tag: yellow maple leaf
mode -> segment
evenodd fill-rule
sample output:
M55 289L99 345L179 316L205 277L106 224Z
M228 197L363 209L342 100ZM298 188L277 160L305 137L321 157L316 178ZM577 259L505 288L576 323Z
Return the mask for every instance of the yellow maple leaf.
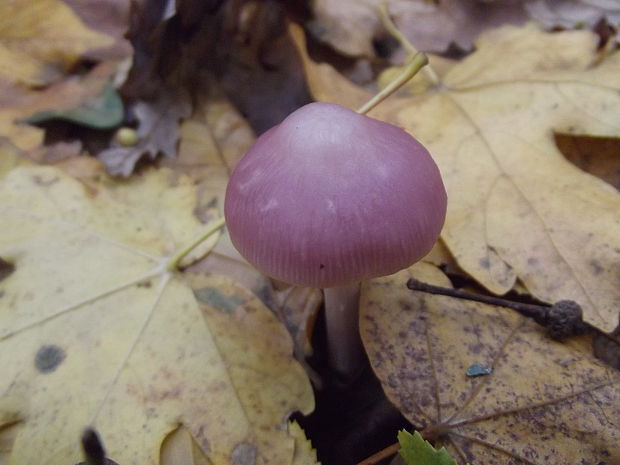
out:
M585 320L605 331L612 331L618 323L620 264L620 197L614 188L568 163L554 145L554 132L620 137L620 53L615 52L596 65L596 36L584 31L546 33L534 28L504 27L484 35L477 44L477 51L450 70L436 87L421 95L391 98L372 111L370 115L405 128L428 148L439 166L448 192L448 214L442 238L462 268L491 291L501 294L511 290L518 277L533 295L544 301L574 300L583 307ZM312 61L306 53L299 29L293 27L291 33L301 53L310 89L317 100L328 100L355 108L367 99L368 93L347 80L329 65Z
M196 204L195 190L190 180L179 176L171 187L169 171L150 171L130 182L102 185L90 196L84 186L57 169L49 167L17 167L0 179L0 212L5 226L0 230L0 257L13 268L0 282L0 427L17 424L17 432L8 460L9 465L30 464L63 465L80 462L79 437L83 428L91 424L100 433L109 457L124 465L158 464L160 447L167 434L184 425L212 464L249 463L288 463L293 460L295 440L286 433L286 418L293 410L311 411L313 404L311 387L302 369L292 358L292 344L286 330L253 295L223 276L192 276L166 270L167 257L198 233L202 226L192 214Z

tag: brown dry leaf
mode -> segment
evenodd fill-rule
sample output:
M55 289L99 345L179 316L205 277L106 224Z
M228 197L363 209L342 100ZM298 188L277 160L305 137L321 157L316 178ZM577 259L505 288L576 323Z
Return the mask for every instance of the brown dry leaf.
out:
M364 89L359 87L339 74L332 66L326 63L318 63L313 61L307 53L305 33L301 27L294 23L289 23L289 33L302 59L305 76L314 99L318 101L333 101L349 108L357 108L367 101L373 95Z
M167 258L205 229L193 215L197 195L190 180L179 176L171 186L169 170L151 170L122 183L101 182L94 193L56 168L35 166L15 168L0 180L1 216L6 227L0 229L0 257L14 268L0 283L0 363L3 375L0 380L0 444L12 443L8 464L64 465L79 462L78 442L83 428L89 424L99 431L110 457L122 465L158 464L161 443L169 433L184 424L212 464L284 464L293 462L295 439L286 432L287 418L295 409L307 413L313 408L312 391L302 368L292 358L292 343L286 330L254 295L225 277L191 276L166 270Z
M130 56L132 51L131 45L125 37L129 27L131 5L132 3L125 0L63 0L79 17L84 24L91 29L105 34L115 39L115 44L103 50L95 50L88 53L89 58L102 59L116 57L123 57Z
M477 0L445 0L437 1L415 0L389 0L388 5L390 14L399 29L417 49L425 51L443 52L453 43L465 50L469 50L480 33L486 29L507 23L518 24L526 19L521 0L493 2ZM314 20L308 26L313 35L346 55L357 56L374 56L373 40L381 39L385 34L378 12L382 0L342 0L338 1L324 0L314 0L313 5Z
M90 50L110 46L114 42L111 37L87 28L67 5L60 0L14 0L0 3L0 79L9 82L17 82L32 86L39 86L47 84L58 78L77 60Z
M321 290L316 288L289 286L288 285L281 289L276 290L274 298L276 306L276 313L281 321L285 324L289 332L293 335L295 343L295 351L296 355L299 360L304 360L312 355L313 350L312 345L312 337L314 333L314 327L323 299L323 294Z
M620 440L620 374L594 358L586 340L575 339L564 344L551 340L542 328L511 310L440 296L413 292L405 287L409 277L444 287L450 287L448 278L432 265L419 264L394 275L369 281L362 286L360 324L361 334L373 368L379 378L388 397L424 436L438 440L436 446L445 446L459 463L546 465L577 463L620 463L620 450L616 447ZM476 377L467 376L466 372L474 363L493 370L490 375Z
M151 101L139 101L132 105L129 111L133 112L138 122L137 134L138 142L135 146L125 147L116 142L112 147L104 150L96 156L105 164L109 174L127 177L132 173L137 163L145 156L153 159L161 153L168 157L176 157L180 121L191 113L191 107L188 96L170 89L163 87Z
M605 17L611 24L620 25L620 3L615 0L565 0L560 2L556 0L529 0L525 5L525 9L531 18L536 20L548 27L555 27L560 26L568 29L585 27L590 28L594 27L598 21Z
M69 76L43 89L37 90L25 89L14 86L4 86L0 83L0 135L10 139L12 143L22 150L29 152L39 148L43 143L44 137L44 130L38 127L24 123L22 120L36 113L51 110L56 110L60 111L75 108L87 103L100 95L116 71L116 64L112 62L106 62L95 67L86 76Z
M371 112L373 116L405 128L428 148L439 166L448 192L448 214L442 238L462 268L491 291L500 294L510 291L518 277L532 294L543 301L574 300L583 307L585 320L608 333L617 326L620 303L620 220L614 212L620 211L620 196L611 186L576 168L565 159L554 144L553 132L612 137L620 137L620 80L620 53L610 54L600 65L595 65L596 38L592 33L576 31L548 34L533 27L525 28L504 27L486 34L478 43L478 50L449 71L438 88L425 94L405 98L393 97ZM326 64L315 64L305 53L303 57L310 88L316 99L359 105L364 93Z

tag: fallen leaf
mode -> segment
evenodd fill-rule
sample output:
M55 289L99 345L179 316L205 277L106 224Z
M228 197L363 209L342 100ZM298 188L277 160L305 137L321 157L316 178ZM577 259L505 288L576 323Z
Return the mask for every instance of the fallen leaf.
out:
M575 28L591 28L595 26L598 21L605 17L611 24L620 25L620 4L614 0L567 0L560 2L551 0L535 0L526 2L525 8L530 17L540 22L548 27L555 27L559 26L570 29Z
M507 23L517 24L523 22L526 18L521 1L508 1L494 2L475 0L447 0L437 1L415 0L390 0L388 4L390 15L398 28L419 51L444 52L452 43L465 50L470 49L474 40L486 29ZM374 43L385 36L381 19L378 13L382 0L345 1L315 0L313 4L314 19L309 25L310 32L318 39L329 44L344 55L375 57Z
M598 137L578 136L566 134L555 134L555 142L561 152L569 161L583 170L595 176L596 176L620 190L620 139L616 138Z
M38 127L27 124L24 120L33 114L47 112L66 113L81 107L85 108L103 92L116 70L117 65L111 61L95 66L88 74L81 76L68 76L43 89L27 89L16 86L7 86L3 88L0 81L0 135L10 139L12 143L25 152L29 152L40 148L44 141L45 131Z
M111 37L87 28L66 4L59 0L16 0L0 3L0 79L12 82L18 82L31 86L39 86L47 84L58 78L75 62L88 51L109 46L114 41Z
M88 53L88 58L101 59L124 58L132 55L132 48L129 42L125 37L129 28L130 18L131 3L124 0L62 0L77 14L80 19L88 28L105 34L114 38L115 42L113 45L103 50L95 50ZM135 1L134 5L141 2Z
M182 122L179 129L179 139L178 154L176 158L163 158L161 164L187 176L193 180L198 192L198 202L196 214L200 217L212 209L218 209L223 215L224 197L230 173L236 164L254 141L255 137L252 129L231 103L213 78L206 76L205 81L208 91L195 106L193 114ZM193 272L210 271L227 275L259 295L265 303L270 303L270 284L267 278L246 262L233 246L225 229L222 236L211 253L188 270Z
M427 147L440 167L448 195L448 212L442 238L461 268L492 292L502 294L514 287L517 276L535 297L543 301L575 300L583 307L585 320L608 333L617 326L620 303L620 223L614 212L620 211L620 196L611 186L581 171L565 160L554 144L553 132L606 137L620 137L620 85L617 77L620 72L620 53L612 53L600 65L595 65L596 37L587 31L574 31L551 34L532 28L505 27L486 34L477 44L477 51L450 70L437 88L424 94L407 97L394 96L372 111L370 115L405 128ZM326 63L315 64L304 51L302 56L310 89L316 99L357 106L365 99L366 93L345 79Z
M285 285L283 289L275 291L276 313L281 321L285 324L289 332L294 337L295 345L295 352L298 359L303 360L310 357L313 353L312 340L316 320L323 302L323 294L321 290L316 288L301 287Z
M179 427L178 429L169 434L162 445L161 460L161 465L210 465L211 463L197 445L185 427ZM316 456L316 452L311 443L307 438L303 430L295 420L288 423L288 432L290 436L294 438L295 444L292 465L319 465Z
M296 51L286 32L287 10L290 5L285 2L242 1L237 3L238 12L230 7L222 20L230 24L232 31L218 39L230 44L228 52L230 58L216 67L224 69L224 74L219 75L221 85L259 135L279 123L295 110L310 101L303 79L303 74Z
M8 140L4 138L0 138L0 179L3 177L19 164L22 158L22 154L20 150L12 144Z
M108 83L99 95L77 107L63 110L53 109L41 111L28 117L23 121L29 124L34 124L52 120L63 120L88 127L99 129L110 129L119 125L123 119L124 113L123 104L121 99L116 90L111 83Z
M313 61L308 55L304 30L298 25L294 23L289 23L289 33L301 57L305 76L314 99L318 101L333 101L349 108L357 108L367 101L373 95L364 89L359 87L339 74L332 66L327 63L318 63Z
M139 139L138 145L128 147L123 146L118 143L114 146L104 150L98 154L98 158L106 165L109 173L114 175L129 176L133 171L137 162L145 156L153 159L160 153L170 157L175 157L177 152L176 148L179 137L178 133L180 121L191 113L191 106L186 96L164 87L152 101L139 101L130 108L138 122L137 134Z
M360 331L372 366L389 398L424 437L433 438L436 447L444 446L459 463L560 465L582 460L586 463L615 463L619 462L620 374L595 359L586 339L574 339L564 344L551 340L542 328L511 310L440 296L409 291L405 284L410 277L447 288L451 285L447 277L430 264L419 264L393 275L363 283L360 310ZM474 363L492 367L492 373L479 377L467 377L466 370Z
M148 171L126 183L102 183L96 192L89 194L84 186L53 167L16 167L0 181L1 215L7 227L0 229L0 257L15 268L0 284L0 363L4 370L0 382L0 430L16 424L17 432L7 463L61 465L80 462L78 442L83 428L90 425L99 432L110 458L123 465L159 463L160 446L165 437L180 425L185 426L213 464L265 463L291 463L294 453L294 439L286 433L287 416L296 409L308 413L313 407L312 391L302 368L292 359L292 344L286 330L252 294L224 277L195 277L166 271L167 258L204 228L192 214L196 201L195 191L188 178L178 178L171 187L169 171Z
M318 465L319 463L317 460L316 451L312 446L311 442L307 438L304 431L296 421L291 421L288 425L289 434L295 438L295 452L293 461L293 465Z
M161 446L160 465L213 465L195 442L187 428L180 426L166 437Z
M404 430L398 432L398 438L401 448L399 452L407 465L457 465L453 458L447 452L444 448L437 450L427 441L423 439L419 432L415 431L413 435Z

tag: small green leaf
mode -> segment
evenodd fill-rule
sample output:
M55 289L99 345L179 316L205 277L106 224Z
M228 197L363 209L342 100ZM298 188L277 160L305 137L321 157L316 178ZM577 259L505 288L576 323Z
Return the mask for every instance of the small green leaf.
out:
M112 84L108 83L100 95L80 106L75 108L64 110L46 110L35 113L24 120L27 123L34 124L51 120L58 119L69 121L80 125L98 129L108 129L116 127L121 123L124 113L123 102Z
M407 465L457 465L456 462L443 447L438 451L416 431L413 435L404 430L398 433L398 440L401 446L400 453Z

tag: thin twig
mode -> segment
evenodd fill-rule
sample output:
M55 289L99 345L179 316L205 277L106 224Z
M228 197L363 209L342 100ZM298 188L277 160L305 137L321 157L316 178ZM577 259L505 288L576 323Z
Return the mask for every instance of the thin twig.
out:
M195 238L185 247L178 252L168 261L167 268L170 271L175 271L182 259L205 240L215 233L225 225L225 218L220 218L209 225L205 231L201 233Z
M383 0L379 6L381 19L384 27L401 45L407 52L407 56L411 57L417 54L418 50L411 43L402 33L397 27L392 20L388 8L389 0ZM438 85L441 81L430 65L422 70L433 84L434 85Z
M499 306L515 310L529 317L537 319L544 320L551 306L547 305L536 305L517 302L495 297L475 294L458 289L446 288L425 283L412 278L407 283L407 287L411 290L415 290L424 292L434 294L458 298L473 301L484 303L490 305Z
M501 298L470 293L462 290L441 287L422 282L412 278L407 281L407 287L411 290L479 302L490 305L498 306L514 310L525 316L532 318L538 323L546 327L551 337L555 339L562 339L575 335L582 334L587 331L593 331L620 345L620 340L613 335L604 332L587 322L583 321L581 308L576 302L568 300L557 301L554 305L542 304L538 305L522 303Z
M423 53L417 53L406 67L397 77L365 104L357 110L358 113L365 114L392 94L408 81L421 69L428 63L428 57Z
M374 465L387 458L397 453L400 449L400 444L397 442L393 444L365 459L358 463L357 465Z

